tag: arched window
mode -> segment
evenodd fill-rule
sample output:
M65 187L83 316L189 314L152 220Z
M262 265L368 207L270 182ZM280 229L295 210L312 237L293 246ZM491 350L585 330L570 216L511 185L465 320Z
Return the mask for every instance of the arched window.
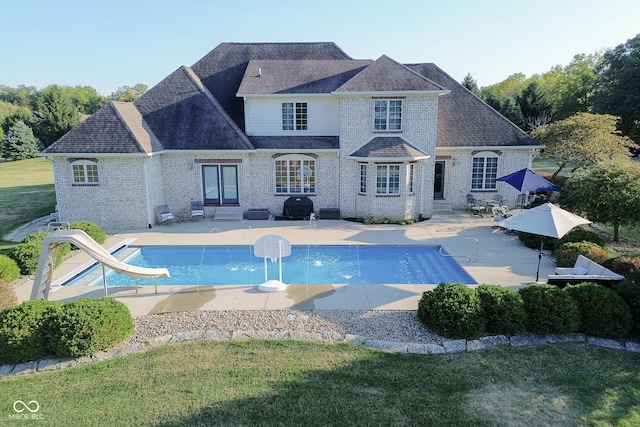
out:
M494 152L479 152L474 155L472 163L472 171L471 190L492 190L496 189L496 182L498 166L498 154Z
M280 156L275 159L275 190L276 194L315 194L316 190L315 180L316 174L316 161L314 157L303 155L298 155L293 154Z
M99 184L99 178L97 161L91 160L83 159L81 160L76 160L71 162L71 168L73 184Z

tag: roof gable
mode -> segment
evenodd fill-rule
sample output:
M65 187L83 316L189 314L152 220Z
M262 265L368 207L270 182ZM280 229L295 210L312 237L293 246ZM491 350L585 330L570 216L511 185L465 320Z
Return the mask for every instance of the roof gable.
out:
M183 66L170 75L144 95L135 103L146 121L162 143L166 149L215 150L253 150L252 146L248 139L230 118L216 100L201 83L195 74L187 67Z
M103 107L67 133L42 152L45 154L67 154L71 153L84 154L145 154L164 149L160 143L143 119L132 103L113 101Z
M252 60L248 64L238 91L238 96L252 94L329 94L354 76L367 66L371 64L371 60Z
M447 93L446 89L423 76L398 63L385 55L384 55L341 86L335 90L339 93L366 92L424 92Z
M366 158L380 160L386 159L401 160L412 160L429 157L428 155L419 150L401 137L375 137L364 145L349 155L349 157L360 158Z

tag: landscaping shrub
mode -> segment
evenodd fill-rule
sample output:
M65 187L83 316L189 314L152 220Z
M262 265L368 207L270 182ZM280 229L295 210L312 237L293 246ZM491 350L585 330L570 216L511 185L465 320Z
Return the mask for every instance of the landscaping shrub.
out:
M636 332L640 333L640 280L635 281L628 279L624 281L614 285L613 289L627 304L630 310L632 318L632 326Z
M133 323L129 309L122 303L108 297L96 299L82 298L66 304L63 312L55 318L53 322L56 332L56 337L53 347L58 356L81 356L93 354L116 344L129 337L133 329Z
M603 248L607 247L604 240L595 232L579 228L576 228L568 233L560 239L557 243L557 248L567 243L576 242L590 242L595 244Z
M17 298L14 292L12 287L4 280L0 277L0 314L16 306L17 304Z
M640 254L635 255L624 255L613 259L611 263L609 268L613 271L627 278L631 278L633 276L637 276L640 272Z
M44 239L47 235L52 234L41 231L28 236L20 243L16 246L10 254L10 257L15 260L20 269L21 273L26 275L35 273L37 269L40 253ZM55 267L61 263L64 256L70 252L71 248L70 243L60 243L56 255Z
M522 288L518 291L523 300L523 304L526 315L525 326L526 330L533 333L542 334L562 334L575 332L579 330L580 322L580 316L577 304L565 290L552 285L542 284L532 284Z
M557 248L555 252L557 267L573 267L577 259L578 255L582 255L601 265L607 258L607 252L599 246L590 242L569 242Z
M20 269L15 261L11 258L6 255L0 255L0 279L4 280L5 282L10 283L16 280L20 277Z
M427 326L440 335L452 338L465 338L470 339L479 337L484 334L485 318L480 299L476 291L463 284L441 284L432 291L424 292L418 306L418 318Z
M63 304L57 301L41 300L33 300L24 302L0 315L0 362L20 363L36 359L51 353L51 321L62 309Z
M582 283L577 285L569 286L566 289L570 296L577 302L580 313L581 322L580 331L584 333L599 337L614 339L621 339L627 336L631 329L631 325L632 319L629 307L622 297L614 291L596 283Z
M495 334L514 335L523 332L525 328L525 313L521 296L514 290L496 285L483 285L478 286L477 291L486 319L486 331Z
M518 235L520 241L526 246L533 249L539 249L541 236L539 235L523 232L519 232ZM542 237L543 241L543 249L553 250L555 247L558 239L553 238L544 236Z
M78 229L84 231L98 243L103 244L106 238L105 233L103 229L97 225L93 223L85 221L75 222L70 224L70 229Z

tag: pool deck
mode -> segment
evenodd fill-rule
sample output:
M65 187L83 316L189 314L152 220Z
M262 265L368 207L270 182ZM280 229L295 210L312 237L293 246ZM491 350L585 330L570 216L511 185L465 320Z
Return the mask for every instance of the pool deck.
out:
M135 239L132 245L252 245L259 237L269 234L282 235L294 245L381 245L443 245L478 283L495 284L516 289L535 281L538 258L537 251L526 247L515 237L493 229L493 218L472 216L467 211L441 215L413 225L367 225L343 220L289 221L244 220L240 222L214 222L209 218L174 224L155 226L151 229L129 230L110 236L103 246L109 250L126 239ZM132 287L108 287L109 295L126 304L133 316L170 311L213 310L271 310L288 309L311 310L415 310L422 293L436 285L288 285L284 292L261 292L255 286L159 286L157 295L153 286L139 287L138 292ZM105 295L102 287L71 286L59 288L50 294L49 299L67 301L83 297L99 297ZM54 272L53 283L88 263L92 259L82 251L65 260ZM547 276L553 273L556 264L547 256L543 256L540 268L540 281L546 281ZM19 286L16 291L19 301L29 299L33 283L32 279Z

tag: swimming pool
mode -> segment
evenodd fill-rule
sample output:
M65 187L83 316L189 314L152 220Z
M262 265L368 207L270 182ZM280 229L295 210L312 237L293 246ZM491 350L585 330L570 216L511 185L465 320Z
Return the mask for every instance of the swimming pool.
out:
M290 284L437 284L444 282L472 284L478 283L444 250L440 254L440 246L392 246L347 245L343 246L292 246L290 255L282 260L283 283ZM144 247L131 247L113 255L129 264L145 267L166 267L170 272L171 278L158 278L157 285L254 285L264 283L264 259L253 255L253 246L149 246ZM101 268L97 264L64 285L91 285L102 286ZM109 286L135 286L135 279L108 270L107 281ZM268 279L278 279L278 264L273 264L268 259L267 264ZM153 279L138 279L138 285L153 285Z

